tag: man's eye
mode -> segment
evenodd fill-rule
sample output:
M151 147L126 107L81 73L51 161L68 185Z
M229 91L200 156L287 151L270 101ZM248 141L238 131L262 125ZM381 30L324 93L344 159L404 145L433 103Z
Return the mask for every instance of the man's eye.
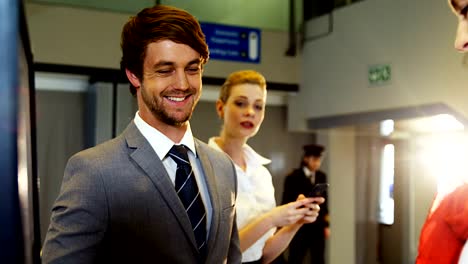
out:
M160 74L168 74L172 72L172 70L170 69L161 69L157 70L157 73Z
M201 70L200 69L199 67L191 67L186 70L190 73L197 73Z

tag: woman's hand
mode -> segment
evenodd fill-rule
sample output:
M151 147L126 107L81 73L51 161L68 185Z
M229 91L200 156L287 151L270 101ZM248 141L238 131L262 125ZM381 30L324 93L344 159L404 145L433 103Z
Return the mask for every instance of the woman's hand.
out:
M307 199L311 201L304 206L309 209L299 223L304 224L311 223L315 222L318 216L320 209L319 203L320 204L321 204L326 200L322 197L319 197L307 198L302 194L300 194L297 199L297 201Z
M295 202L291 202L287 204L276 207L269 212L269 217L275 227L281 227L297 223L298 221L311 222L315 221L316 218L320 209L317 203L323 203L324 199L322 198L307 198L301 194Z

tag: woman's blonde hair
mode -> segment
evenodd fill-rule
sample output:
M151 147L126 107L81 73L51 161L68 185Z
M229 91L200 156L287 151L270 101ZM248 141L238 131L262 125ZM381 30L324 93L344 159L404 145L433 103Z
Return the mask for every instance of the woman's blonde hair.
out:
M222 86L220 91L219 98L223 103L226 103L231 93L232 88L236 85L243 84L254 84L259 85L262 89L266 89L266 81L264 76L258 72L253 70L240 70L242 71L237 71L230 74Z

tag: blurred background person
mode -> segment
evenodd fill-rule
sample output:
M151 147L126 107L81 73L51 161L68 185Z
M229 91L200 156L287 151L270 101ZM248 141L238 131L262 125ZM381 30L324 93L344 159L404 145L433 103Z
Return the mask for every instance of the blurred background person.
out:
M431 263L446 264L453 264L458 263L464 245L468 237L468 183L466 182L453 191L443 197L437 196L423 226L421 231L419 243L418 254L415 264L427 264ZM467 261L459 263L468 263ZM437 203L438 199L441 202Z
M468 227L468 176L465 174L454 180L452 175L447 175L451 183L450 189L454 191L440 192L436 194L432 205L421 231L416 264L424 264L434 263L443 264L468 263L467 251ZM448 0L449 5L458 20L458 24L454 46L458 51L463 52L468 51L468 1L456 0ZM462 255L463 246L465 249Z
M224 122L219 136L210 138L209 145L228 154L234 162L238 179L238 192L236 204L237 221L239 229L240 246L243 253L242 258L242 263L269 263L283 252L296 232L303 224L315 222L320 208L318 204L323 202L324 198L307 198L303 195L297 195L293 201L285 205L276 207L273 184L271 175L265 167L270 161L257 153L247 144L247 140L255 135L259 129L264 119L267 93L265 78L260 73L250 70L245 70L231 73L221 88L219 99L215 102L218 115ZM277 233L277 227L282 227Z
M298 264L303 263L308 251L310 254L311 263L318 264L325 264L325 239L330 236L327 193L324 193L325 202L320 205L321 209L317 221L311 224L302 226L293 239L289 246L288 263ZM325 147L317 144L312 144L303 146L304 152L300 167L296 169L286 177L284 187L283 198L282 203L285 204L291 202L300 194L309 194L316 185L322 183L327 183L327 176L320 168Z

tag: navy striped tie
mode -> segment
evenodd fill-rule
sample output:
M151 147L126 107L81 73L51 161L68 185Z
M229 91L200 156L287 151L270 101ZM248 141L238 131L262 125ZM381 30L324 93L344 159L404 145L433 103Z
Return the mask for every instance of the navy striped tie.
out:
M175 189L181 201L185 208L191 223L200 254L204 259L206 252L206 214L205 209L197 184L194 174L187 155L187 148L183 145L174 145L169 152L169 156L177 163L176 177L175 182Z

